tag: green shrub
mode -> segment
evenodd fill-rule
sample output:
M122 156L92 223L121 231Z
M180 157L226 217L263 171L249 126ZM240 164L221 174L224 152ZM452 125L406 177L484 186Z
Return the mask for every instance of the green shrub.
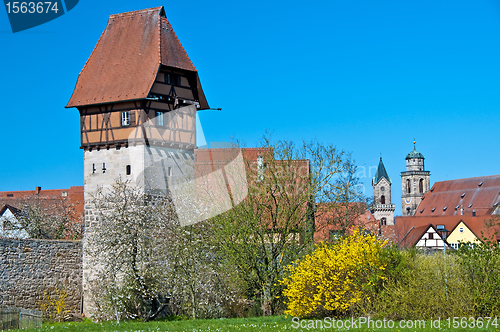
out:
M495 316L500 315L500 249L494 244L487 242L476 246L462 245L458 252L459 262L462 268L464 276L468 283L470 292L472 296L472 307L476 317Z
M373 304L367 308L376 316L391 319L430 319L440 317L468 317L474 314L472 307L472 299L467 281L463 276L463 267L458 261L458 257L449 254L445 257L442 252L431 255L409 251L404 251L400 263L393 272L396 277L390 278L374 299Z

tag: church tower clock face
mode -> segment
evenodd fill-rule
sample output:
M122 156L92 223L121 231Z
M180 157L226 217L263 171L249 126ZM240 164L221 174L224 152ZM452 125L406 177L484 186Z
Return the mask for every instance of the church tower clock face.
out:
M403 199L405 200L405 204L408 205L410 205L412 200L412 198L410 197Z

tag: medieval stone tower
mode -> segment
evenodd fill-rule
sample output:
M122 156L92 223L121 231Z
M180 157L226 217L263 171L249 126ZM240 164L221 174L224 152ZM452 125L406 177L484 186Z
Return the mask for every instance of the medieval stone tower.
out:
M392 183L390 178L387 173L385 167L383 163L382 158L380 158L378 168L374 178L372 179L373 193L373 208L372 212L375 218L380 221L381 225L394 225L394 217L395 205L391 203L391 187Z
M99 222L94 216L90 199L93 192L99 187L111 186L119 179L128 180L130 184L148 191L160 190L168 192L168 180L185 174L184 168L193 163L196 144L196 111L209 107L201 86L197 71L167 20L163 6L110 16L106 27L93 51L79 75L75 88L67 107L76 107L80 112L81 147L84 151L85 219L86 234L92 232L92 226ZM84 253L84 313L88 313L89 308L86 284L93 267L86 266ZM88 241L84 241L84 246L89 245Z
M415 215L417 209L425 193L427 193L430 189L430 171L425 171L424 164L424 157L421 153L417 151L415 145L413 150L406 157L406 172L401 172L402 182L402 216L411 216Z

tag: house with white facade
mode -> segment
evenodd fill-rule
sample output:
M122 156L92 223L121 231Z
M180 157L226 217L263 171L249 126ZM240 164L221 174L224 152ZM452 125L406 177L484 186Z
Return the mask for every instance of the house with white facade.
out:
M25 239L30 237L27 231L23 227L20 221L20 217L22 213L22 211L10 205L6 204L0 212L0 237L15 238L20 238Z

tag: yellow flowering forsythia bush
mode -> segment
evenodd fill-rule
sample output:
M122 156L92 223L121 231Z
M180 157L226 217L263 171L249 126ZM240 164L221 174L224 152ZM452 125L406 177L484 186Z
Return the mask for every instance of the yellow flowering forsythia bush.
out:
M312 254L308 255L288 266L289 276L281 281L286 287L283 293L287 300L288 307L284 314L301 317L333 315L337 317L343 315L357 303L363 299L364 289L372 287L377 279L384 279L383 273L386 266L380 259L380 252L387 242L380 241L375 236L363 234L363 232L356 231L351 235L341 239L333 244L320 244Z

